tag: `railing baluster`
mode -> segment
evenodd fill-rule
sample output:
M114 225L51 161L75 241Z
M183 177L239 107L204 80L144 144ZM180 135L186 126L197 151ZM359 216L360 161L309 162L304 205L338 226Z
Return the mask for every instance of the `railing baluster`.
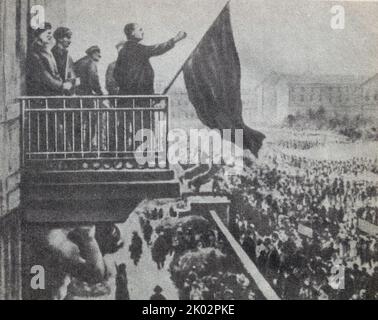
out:
M151 146L150 145L151 150L154 154L154 158L156 158L155 149L155 141L154 143L155 137L155 129L153 123L154 116L154 112L152 111L153 107L153 101L154 100L150 99L150 112L149 110L150 118L150 131L153 135L150 140Z
M55 152L58 153L58 135L56 133L57 133L58 123L58 113L56 112L54 112L55 126L55 130L54 130L55 132Z
M141 117L141 126L137 129L140 130L141 130L141 138L142 142L137 146L139 147L142 143L143 145L144 139L144 114L143 107L144 109L144 104L142 104L142 108L140 112L141 116L140 119ZM138 133L139 132L135 133L138 134ZM148 154L148 149L147 152Z
M24 167L25 163L25 125L25 101L23 100L21 100L21 117L22 115L21 122L22 125L21 130L21 139L22 143L21 156L21 162Z
M119 143L118 134L119 129L118 124L118 111L115 111L115 143L116 157L118 157L118 152L119 148L118 141Z
M127 138L127 120L126 111L123 112L124 116L123 118L124 126L123 124L124 133L123 131L124 139L124 150L126 154L127 152L127 141L128 143Z
M83 106L83 102L81 97L79 102L80 104L80 139L81 157L84 158L84 136L85 130L83 120L83 110L82 112Z
M119 130L117 122L115 124L114 133L114 137L116 137L118 130ZM114 103L115 110L116 109L118 109L118 98L115 98ZM114 111L114 118L116 118L115 114L116 114L117 111ZM116 149L115 150L111 150L111 151L115 151Z
M165 113L164 111L165 119L165 156L165 160L167 170L169 168L168 155L168 149L169 145L168 143L169 125L169 102L168 98L164 98L166 99L165 108Z
M66 99L64 99L63 102L63 137L64 153L64 157L66 160L67 156L67 140L66 123Z
M40 148L40 112L37 112L37 152L39 153L41 151Z
M133 119L132 132L132 136L133 150L131 151L135 152L136 150L135 131L136 130L135 127L136 120L135 118L136 114L135 109L136 106L135 102L135 98L133 98L133 117L132 121Z
M100 107L100 103L98 99L96 99L97 107L98 111L97 112L97 145L98 160L100 158L101 148L101 141L100 136L101 136L100 132L101 127L100 114L101 116Z
M48 156L49 148L49 114L48 109L49 111L49 106L48 99L46 99L45 102L46 113L45 117L46 123L46 143L47 159L49 159L49 154Z
M28 140L29 157L30 159L31 147L31 142L32 138L31 131L31 114L32 116L31 109L31 102L32 101L28 100L28 131L28 136L29 142Z
M75 138L75 111L72 111L72 152L74 153L76 151Z
M89 129L88 127L89 135L89 151L92 152L92 119L90 111L86 111L88 112L89 124Z
M106 151L109 152L110 150L110 133L109 126L110 110L106 112Z

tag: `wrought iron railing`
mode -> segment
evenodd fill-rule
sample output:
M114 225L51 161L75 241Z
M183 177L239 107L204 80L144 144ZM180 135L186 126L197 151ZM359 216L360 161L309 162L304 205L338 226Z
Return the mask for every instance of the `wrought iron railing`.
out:
M42 170L88 170L133 169L150 167L161 168L167 168L168 96L63 96L59 97L20 97L22 120L22 163L24 168Z

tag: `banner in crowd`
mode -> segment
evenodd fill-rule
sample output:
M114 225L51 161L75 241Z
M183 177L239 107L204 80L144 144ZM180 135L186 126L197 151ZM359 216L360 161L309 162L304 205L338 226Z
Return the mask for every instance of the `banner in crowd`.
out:
M365 220L361 219L359 219L358 222L358 227L360 230L361 231L370 235L374 236L378 235L378 226L371 223Z
M304 236L311 238L313 237L313 229L302 224L299 224L298 227L298 233Z

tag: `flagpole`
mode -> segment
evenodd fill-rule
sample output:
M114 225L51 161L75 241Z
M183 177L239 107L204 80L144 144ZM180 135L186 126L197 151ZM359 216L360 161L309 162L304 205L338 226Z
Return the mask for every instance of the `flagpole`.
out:
M198 43L195 48L190 54L183 64L169 84L163 92L162 95L166 95L173 85L183 70L185 66L190 59L193 54L198 48L207 34L208 32L214 24L216 20L217 20L219 16L229 4L230 4L231 0L228 0L227 2L220 12L217 16L213 23L211 25Z

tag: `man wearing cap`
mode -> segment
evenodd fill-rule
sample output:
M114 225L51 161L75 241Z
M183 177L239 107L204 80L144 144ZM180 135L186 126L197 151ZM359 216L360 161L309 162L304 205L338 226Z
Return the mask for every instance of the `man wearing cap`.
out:
M97 65L101 58L101 49L97 46L92 46L85 51L87 55L76 62L74 66L76 75L80 78L80 85L78 88L78 94L83 95L103 95L100 83L98 74Z
M115 61L110 64L109 65L106 72L106 88L110 96L111 95L118 95L119 91L119 86L117 82L114 77L114 72L116 65L117 61ZM119 55L119 53L125 44L125 41L122 41L115 46Z
M56 96L60 95L64 92L71 90L72 86L72 83L68 81L64 81L61 77L58 70L55 59L50 50L50 48L52 37L52 25L46 22L44 29L39 29L35 30L33 35L34 37L28 57L26 68L27 80L27 90L29 95L38 96Z
M76 75L80 78L80 84L77 88L77 94L82 96L103 95L102 89L100 83L98 74L97 65L101 58L101 49L97 46L92 46L85 51L87 55L76 62L74 66ZM83 120L83 137L85 150L91 150L90 145L95 148L98 147L98 137L99 131L95 123L96 115L89 113L88 117L93 117ZM86 99L84 102L84 108L94 108L95 106L93 101ZM91 122L91 129L89 126ZM95 164L99 166L99 163Z
M140 43L144 37L144 30L136 23L126 24L124 31L128 40L121 50L118 58L114 72L114 77L119 85L121 95L154 95L154 72L150 62L150 57L158 56L163 54L174 48L176 43L186 38L186 32L179 32L177 36L166 42L161 44L149 46L143 45Z
M63 27L58 27L53 34L56 41L55 45L51 51L55 59L60 77L64 81L69 81L73 84L73 88L69 91L64 92L66 95L70 95L74 94L75 82L74 62L69 54L68 49L71 44L72 32L69 28ZM63 115L57 115L58 127L58 142L61 146L61 148L64 148L64 124ZM66 123L67 131L68 149L72 151L72 143L71 145L72 137L72 131L73 115L69 114L65 116L68 118ZM77 119L75 124L76 128L76 145L78 146L80 143L80 134L79 119ZM68 103L72 104L70 101Z
M71 57L68 52L68 49L71 44L72 32L69 28L64 27L60 27L55 30L53 35L56 41L56 45L51 50L55 58L59 73L61 77L64 81L74 79L75 77L74 67L74 63Z

